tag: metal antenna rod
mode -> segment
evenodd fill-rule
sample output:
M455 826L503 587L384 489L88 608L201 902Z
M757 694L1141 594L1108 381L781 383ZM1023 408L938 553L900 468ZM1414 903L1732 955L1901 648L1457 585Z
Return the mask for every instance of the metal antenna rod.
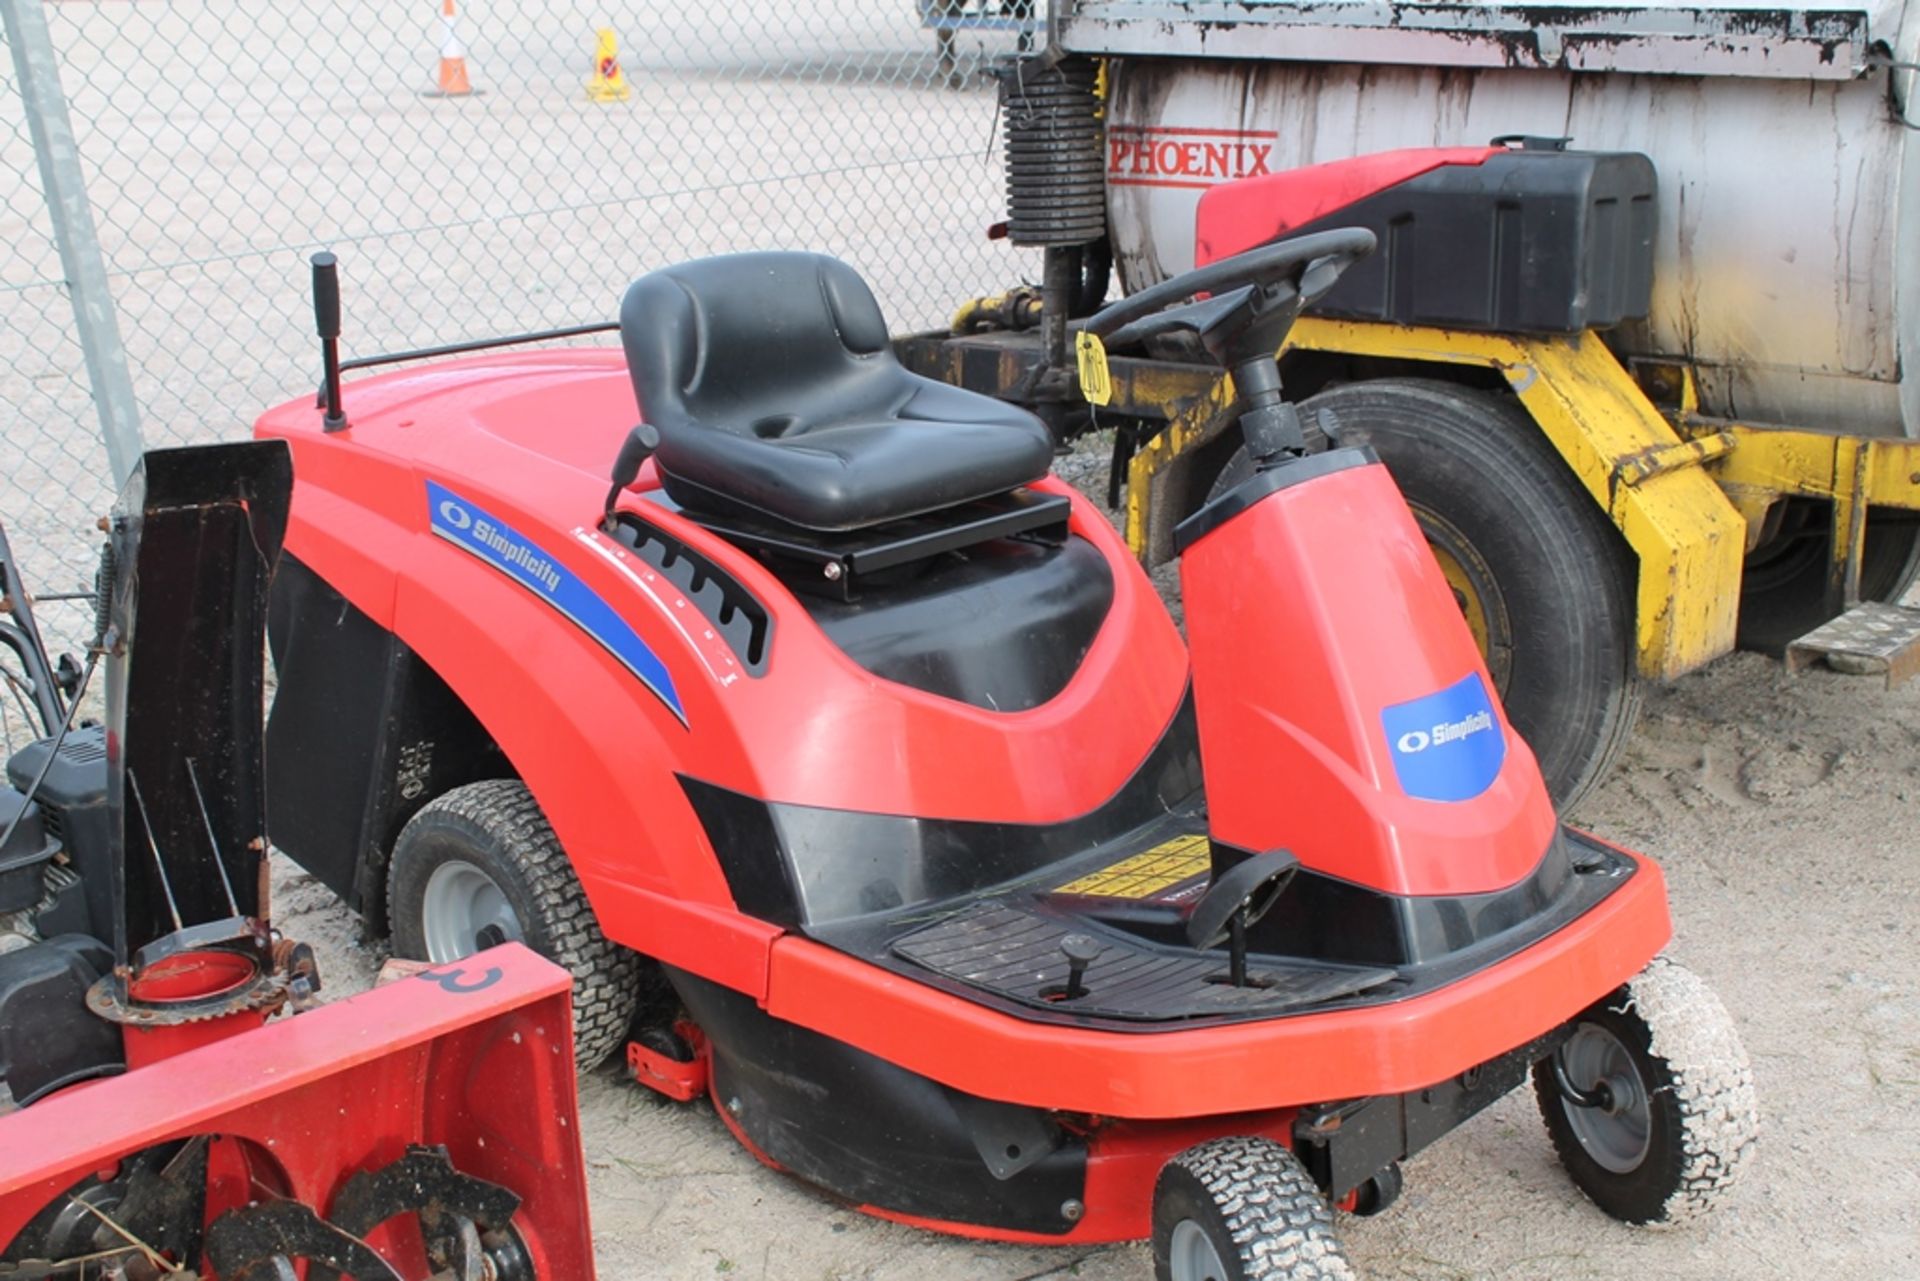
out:
M138 788L134 772L129 768L127 772L127 780L136 804L141 812L143 826L167 903L170 915L176 930L183 930L184 926L165 866L156 842L146 806Z
M193 759L185 758L186 767L200 813L207 831L215 862L233 916L237 917L241 914L219 844L196 772Z

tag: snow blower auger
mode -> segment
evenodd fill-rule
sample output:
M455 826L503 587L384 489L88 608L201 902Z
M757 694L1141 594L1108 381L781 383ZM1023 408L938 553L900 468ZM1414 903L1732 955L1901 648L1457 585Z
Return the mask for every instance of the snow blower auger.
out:
M590 1066L626 1042L636 1077L680 1098L708 1092L724 1122L757 1157L881 1216L975 1237L1037 1243L1153 1238L1158 1275L1180 1281L1347 1277L1332 1209L1382 1210L1401 1186L1400 1163L1531 1076L1566 1168L1602 1209L1629 1221L1674 1220L1706 1207L1734 1181L1756 1127L1746 1061L1723 1008L1660 950L1671 930L1657 866L1559 823L1531 753L1509 726L1458 607L1393 482L1371 454L1306 429L1282 395L1273 355L1300 309L1373 245L1368 232L1340 231L1257 249L1132 296L1086 324L1086 386L1098 386L1101 350L1183 333L1232 373L1256 465L1180 529L1187 643L1105 517L1049 472L1049 433L1024 410L905 372L870 291L844 263L807 254L743 254L658 270L627 290L617 350L496 353L381 375L267 412L257 433L291 443L298 479L269 631L280 683L267 737L275 842L391 933L400 952L447 965L500 938L520 939L573 969L579 1059ZM339 314L328 259L316 279L330 372ZM641 1005L642 973L663 973L679 1008ZM455 352L364 358L352 368Z
M8 762L15 789L0 795L0 882L9 950L0 953L0 1081L16 1110L0 1117L0 1279L7 1281L320 1281L570 1281L593 1276L577 1131L567 974L519 946L505 946L338 1003L309 1009L319 981L312 953L270 927L262 777L262 653L269 580L283 535L292 474L283 444L261 443L148 453L111 521L88 665L49 662L5 540L7 644L20 663L14 677L49 735ZM106 668L105 725L76 725L89 676Z

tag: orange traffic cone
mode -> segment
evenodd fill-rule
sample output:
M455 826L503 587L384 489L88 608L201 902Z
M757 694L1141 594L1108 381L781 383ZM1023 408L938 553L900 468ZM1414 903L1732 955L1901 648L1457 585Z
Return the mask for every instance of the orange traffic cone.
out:
M616 33L610 28L600 28L597 33L597 45L593 73L587 85L587 95L590 101L607 102L627 100L631 95L631 89L619 64Z
M468 96L473 93L464 57L464 47L458 35L454 0L443 0L442 13L444 32L440 53L437 88L427 96L444 97Z

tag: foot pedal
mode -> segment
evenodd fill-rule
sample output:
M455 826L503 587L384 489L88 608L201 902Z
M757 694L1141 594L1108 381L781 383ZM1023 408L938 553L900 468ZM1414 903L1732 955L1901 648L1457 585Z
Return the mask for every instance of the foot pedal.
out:
M1920 609L1867 601L1856 605L1826 624L1788 644L1784 658L1789 672L1798 672L1824 658L1838 670L1862 674L1884 672L1888 689L1920 674Z

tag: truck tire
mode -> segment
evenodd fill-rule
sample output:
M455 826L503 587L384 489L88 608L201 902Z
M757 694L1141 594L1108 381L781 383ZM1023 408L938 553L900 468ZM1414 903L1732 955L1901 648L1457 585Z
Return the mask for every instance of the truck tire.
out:
M1641 703L1635 644L1635 562L1611 522L1581 487L1521 407L1504 395L1430 380L1387 378L1338 385L1301 403L1302 416L1340 445L1370 445L1389 469L1433 547L1484 655L1509 718L1534 751L1551 795L1562 810L1576 804L1609 770L1631 735ZM1217 495L1252 473L1245 448L1235 453L1213 489Z
M1818 499L1788 498L1775 535L1747 557L1743 576L1737 635L1739 648L1780 656L1788 644L1834 617L1826 602L1826 585L1831 539L1831 505ZM1906 512L1874 508L1870 511L1861 570L1861 595L1864 600L1897 602L1920 575L1920 522Z
M407 824L397 839L388 871L388 910L394 954L410 959L445 963L502 941L520 941L573 975L572 1001L576 1064L582 1074L604 1062L623 1042L641 995L643 957L608 940L602 933L575 874L550 825L525 785L517 780L488 780L456 788L427 804Z

